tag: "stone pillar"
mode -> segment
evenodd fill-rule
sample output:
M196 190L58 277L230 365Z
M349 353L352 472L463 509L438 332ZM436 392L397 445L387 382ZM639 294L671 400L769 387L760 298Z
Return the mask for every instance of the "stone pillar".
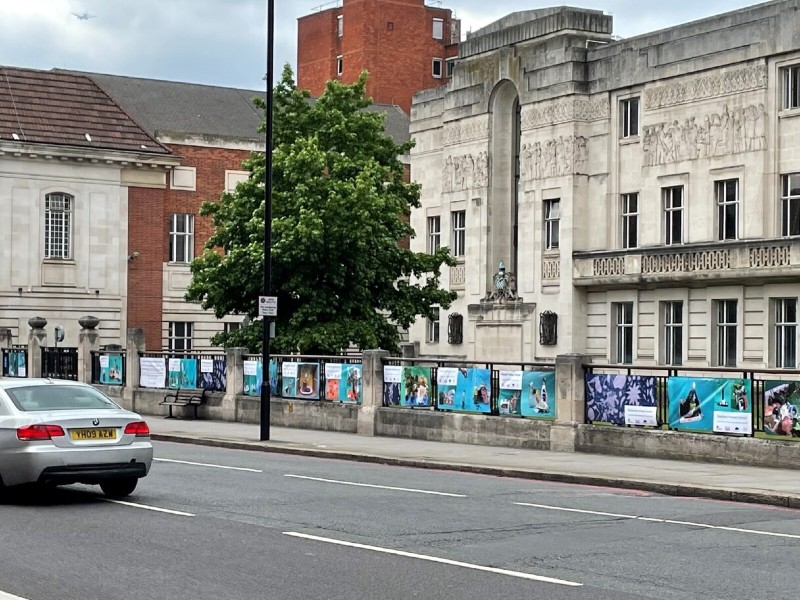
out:
M135 393L140 381L140 370L139 353L146 351L146 344L143 330L139 328L130 328L127 330L126 351L125 378L125 385L123 393L123 397L127 403L129 409L135 409Z
M574 452L576 446L577 426L585 422L585 386L583 365L591 362L591 356L580 354L557 355L555 365L556 391L556 418L550 429L550 449L555 451Z
M13 340L12 334L12 330L9 328L0 328L0 349L11 348Z
M78 351L78 380L85 383L92 383L92 352L96 352L100 350L99 339L99 334L96 330L100 320L93 316L85 316L78 320L81 327L79 332Z
M33 317L27 322L31 328L28 337L28 376L32 378L37 378L42 377L42 348L47 347L47 336L45 328L47 324L47 320L42 317Z
M377 412L382 407L383 395L383 360L390 355L388 351L382 350L367 350L362 353L363 398L362 405L359 410L357 425L357 433L361 435L375 436Z
M243 392L243 367L244 355L248 353L248 348L228 348L226 351L226 389L222 404L223 416L223 420L236 422L238 419L238 407L237 396ZM263 372L265 378L269 376L267 368Z

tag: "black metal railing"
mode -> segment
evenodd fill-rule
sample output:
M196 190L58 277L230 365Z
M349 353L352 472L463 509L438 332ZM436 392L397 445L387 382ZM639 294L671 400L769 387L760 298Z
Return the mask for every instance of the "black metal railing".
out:
M336 356L324 355L270 355L270 362L274 367L274 373L270 374L269 369L264 374L262 366L262 376L269 377L272 395L277 397L298 398L298 396L288 394L284 387L283 372L283 363L304 363L310 365L317 365L316 384L316 389L311 389L309 394L302 395L298 399L315 400L322 401L326 400L326 364L359 365L363 362L361 352L351 351ZM262 363L262 355L249 354L244 356L244 360ZM256 396L260 394L260 389L245 390L246 395ZM242 388L245 389L245 382L242 382ZM358 385L362 385L359 380Z
M166 388L182 388L205 389L209 391L225 391L227 384L227 366L225 353L211 351L207 352L193 350L195 351L153 351L139 352L139 358L159 359L163 361L166 375ZM191 382L191 373L184 374L181 368L180 376L170 375L176 373L175 369L170 369L170 360L195 360L194 380ZM183 376L189 374L188 379Z
M78 348L62 347L64 348L41 348L42 368L42 377L49 378L72 380L78 381Z

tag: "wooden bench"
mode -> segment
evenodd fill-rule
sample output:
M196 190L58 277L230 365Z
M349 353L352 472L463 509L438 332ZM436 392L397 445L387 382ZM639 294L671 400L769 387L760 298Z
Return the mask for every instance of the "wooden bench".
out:
M178 406L192 406L194 409L194 419L198 418L197 410L200 405L204 403L205 399L206 389L202 389L202 392L199 396L196 389L181 389L179 388L165 395L159 405L165 405L169 407L169 415L165 418L174 418L173 413L173 407Z

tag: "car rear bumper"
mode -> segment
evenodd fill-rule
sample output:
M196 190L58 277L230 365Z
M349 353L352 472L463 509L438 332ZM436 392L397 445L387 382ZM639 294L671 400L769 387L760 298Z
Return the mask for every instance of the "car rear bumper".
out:
M42 483L61 484L71 484L75 483L94 484L116 479L131 478L141 478L147 475L147 464L140 462L132 461L128 463L116 464L69 466L58 466L46 467L41 473L38 481Z

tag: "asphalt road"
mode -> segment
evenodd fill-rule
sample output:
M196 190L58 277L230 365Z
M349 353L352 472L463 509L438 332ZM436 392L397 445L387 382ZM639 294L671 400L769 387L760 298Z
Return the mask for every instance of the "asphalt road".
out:
M18 597L31 600L155 598L160 600L313 599L529 599L558 600L699 599L796 600L800 594L800 511L590 487L173 444L157 443L154 468L127 504L107 502L95 488L74 485L43 497L11 495L0 502L0 600Z

